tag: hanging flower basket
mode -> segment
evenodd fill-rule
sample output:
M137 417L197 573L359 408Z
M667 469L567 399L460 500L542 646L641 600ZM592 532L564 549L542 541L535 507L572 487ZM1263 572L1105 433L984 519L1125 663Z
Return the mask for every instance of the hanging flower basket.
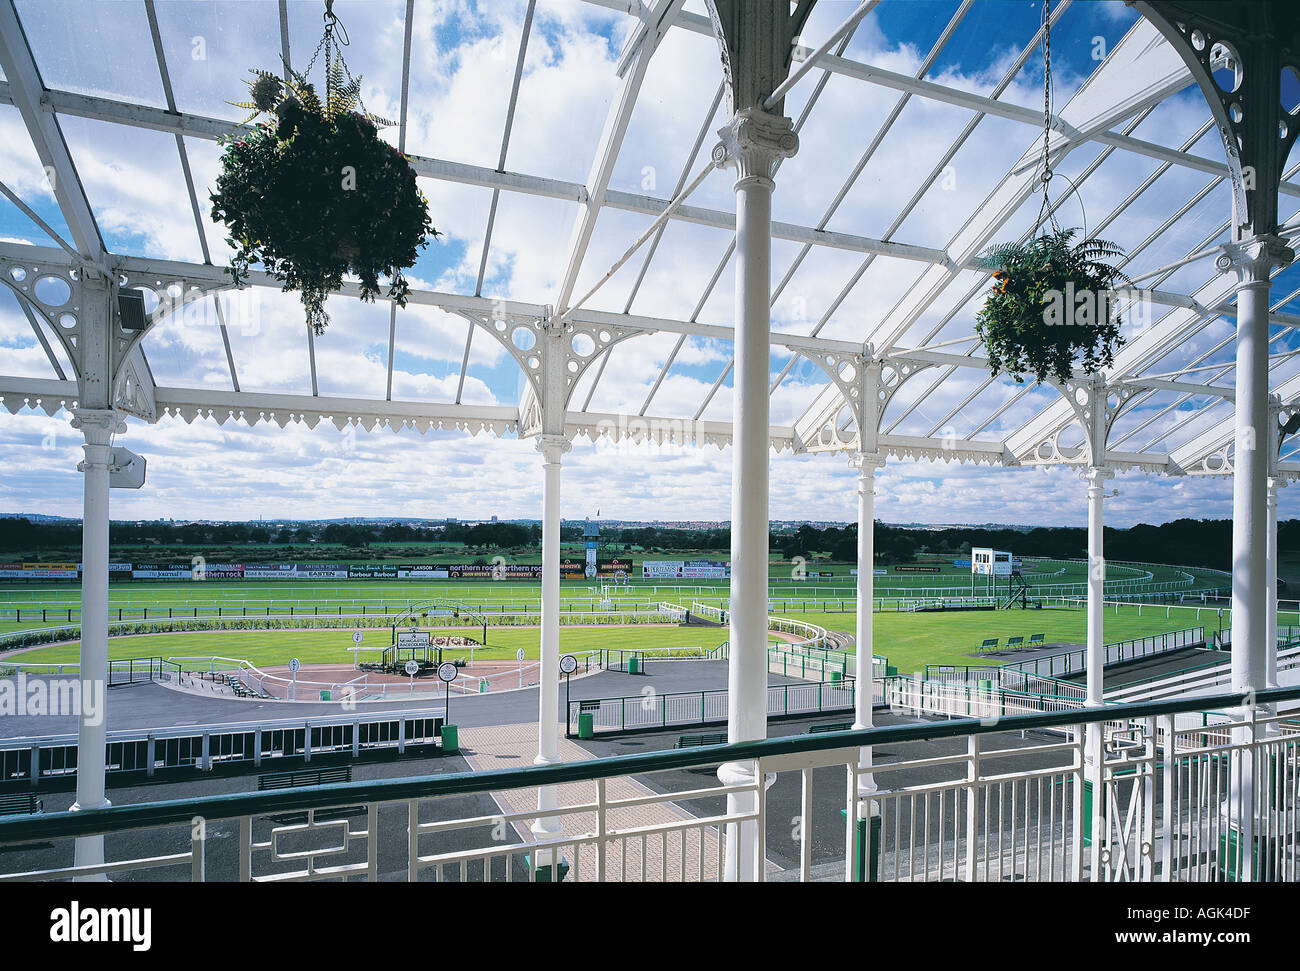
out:
M221 171L212 197L212 218L226 223L234 253L229 271L237 287L245 281L252 264L259 263L289 291L300 291L309 324L321 335L329 319L324 309L325 297L341 288L345 273L359 277L362 300L373 301L381 292L380 276L388 276L387 296L403 307L410 289L401 271L415 263L419 252L437 232L431 224L426 201L406 156L378 136L378 126L392 124L359 110L359 79L347 77L340 57L328 69L324 101L302 75L291 72L287 85L268 72L256 72L250 85L252 100L237 105L274 118L259 122L250 132L226 139Z
M1055 228L1022 244L1007 244L990 249L979 260L984 267L995 270L993 287L976 318L975 330L985 346L993 375L1006 371L1020 384L1027 373L1042 381L1050 376L1064 384L1076 370L1090 375L1112 363L1115 351L1125 343L1120 334L1121 319L1116 308L1115 286L1129 283L1128 278L1108 261L1124 254L1113 242L1089 239L1075 245L1076 230Z

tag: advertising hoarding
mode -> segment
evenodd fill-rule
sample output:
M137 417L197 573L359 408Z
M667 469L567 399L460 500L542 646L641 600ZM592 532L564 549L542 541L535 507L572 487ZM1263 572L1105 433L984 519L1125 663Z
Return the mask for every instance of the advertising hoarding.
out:
M294 579L298 577L298 568L296 563L282 564L244 565L244 577L252 579Z
M702 560L683 561L679 560L670 560L666 561L643 561L641 575L645 578L668 579L692 579L725 578L729 576L729 562Z

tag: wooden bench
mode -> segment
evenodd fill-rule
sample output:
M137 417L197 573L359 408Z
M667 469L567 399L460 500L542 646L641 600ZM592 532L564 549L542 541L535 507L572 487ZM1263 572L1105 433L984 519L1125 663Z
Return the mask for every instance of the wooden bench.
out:
M850 730L852 727L852 722L839 722L835 723L826 723L813 725L808 729L807 734L816 734L829 732Z
M727 733L725 732L704 733L683 735L679 737L674 747L678 749L711 745L724 744L728 741Z
M265 791L352 781L352 770L350 765L309 769L303 769L274 773L263 774L258 777L258 791Z
M43 812L43 803L34 794L28 793L12 794L0 795L0 816L13 815L31 815Z
M1040 646L1045 643L1045 634L1041 633L1031 634L1027 646L1029 647Z
M998 649L1000 638L988 638L983 640L977 651L979 653L984 653Z
M1021 648L1024 644L1024 639L1023 635L1007 637L1005 648L1009 650Z
M579 701L579 711L599 711L601 707L601 700L597 699L595 700Z

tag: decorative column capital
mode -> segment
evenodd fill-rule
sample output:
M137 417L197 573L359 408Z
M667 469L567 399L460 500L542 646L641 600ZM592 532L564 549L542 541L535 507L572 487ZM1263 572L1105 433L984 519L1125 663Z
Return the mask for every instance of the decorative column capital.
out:
M121 413L111 409L95 409L78 408L72 410L71 426L82 431L89 445L107 445L113 435L124 433L126 429L126 424Z
M850 457L849 462L850 466L858 471L860 478L874 476L875 472L886 465L886 457L883 453L875 452L858 452Z
M1215 261L1216 267L1220 272L1235 272L1241 284L1267 284L1274 268L1288 266L1295 258L1295 252L1277 235L1261 234L1240 241L1227 243L1219 247L1222 251Z
M1105 481L1113 478L1115 474L1113 470L1105 467L1092 466L1080 472L1080 476L1088 483L1089 494L1092 495L1094 490L1103 490Z
M735 167L737 171L737 187L752 181L774 188L775 169L781 159L793 156L798 151L799 141L790 118L773 115L755 108L745 108L736 113L726 125L717 132L722 141L713 149L712 160L719 167Z
M561 464L562 456L571 450L573 444L565 435L544 435L537 436L535 447L543 456L547 466L557 466Z

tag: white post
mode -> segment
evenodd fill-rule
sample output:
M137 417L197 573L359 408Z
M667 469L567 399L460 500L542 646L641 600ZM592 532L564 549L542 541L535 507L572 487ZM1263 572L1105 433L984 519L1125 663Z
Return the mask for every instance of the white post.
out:
M84 493L82 571L82 604L79 688L82 701L79 713L76 798L71 811L104 808L111 805L106 797L106 715L103 704L106 694L108 659L109 474L113 435L126 431L123 419L111 409L75 409L72 424L84 434L82 471ZM104 863L103 836L88 836L75 840L74 861L79 867ZM99 703L93 706L86 704L89 698ZM108 880L104 875L86 879Z
M1104 517L1105 481L1114 475L1106 466L1107 412L1107 390L1103 379L1096 375L1090 384L1086 422L1090 466L1084 474L1088 487L1088 555L1085 707L1101 707L1104 703L1104 676L1105 654L1104 617L1105 569L1104 546ZM1092 840L1094 874L1104 830L1104 726L1094 722L1085 726L1084 747L1084 789L1091 792L1091 818L1084 821Z
M571 446L564 435L540 435L536 446L544 459L542 554L542 591L540 637L538 752L533 764L544 765L559 763L559 678L560 509L561 459ZM555 837L562 829L558 817L540 817L532 824L531 831L538 840ZM558 805L558 790L555 785L538 787L538 810L555 809ZM554 850L544 849L536 852L532 863L535 874L554 862ZM541 879L549 879L549 871Z
M1087 587L1087 607L1086 706L1097 707L1103 705L1104 647L1104 586L1105 576L1103 502L1105 497L1104 482L1112 474L1101 467L1093 467L1086 473L1088 500L1088 551L1089 565Z
M1266 506L1267 523L1266 542L1266 600L1265 633L1266 652L1265 683L1268 688L1278 687L1277 657L1278 600L1277 596L1278 568L1277 524L1279 487L1281 483L1278 477L1269 477L1267 481ZM1270 724L1270 730L1276 728L1276 724Z
M728 740L736 742L766 738L767 706L767 626L769 514L771 201L775 166L782 157L793 156L799 143L790 120L747 107L736 113L719 134L723 142L713 150L714 162L736 167L737 236L735 290L735 357L733 403L733 467L731 521L730 639ZM755 823L726 826L725 881L754 880L760 876L759 837ZM753 784L756 772L752 763L726 763L718 769L719 780L727 784ZM758 810L754 793L728 796L728 813L748 813Z
M1219 269L1238 273L1234 473L1233 488L1232 631L1232 689L1242 691L1265 686L1267 615L1267 507L1268 447L1272 441L1268 387L1268 320L1271 269L1289 263L1294 254L1275 236L1258 236L1240 243L1227 244L1217 262Z
M1268 384L1268 320L1271 270L1288 264L1295 256L1277 236L1261 235L1225 246L1215 263L1220 270L1237 272L1237 313L1234 475L1233 480L1232 630L1231 647L1232 688L1236 692L1254 691L1267 685L1267 654L1277 646L1268 644L1267 545L1268 521L1267 501L1268 451L1273 439ZM1255 819L1253 753L1246 753L1232 772L1226 811L1229 835L1236 838L1236 879L1248 882L1254 878ZM1234 733L1236 742L1249 741L1248 729ZM1243 718L1251 714L1250 706L1241 711Z
M873 728L873 653L874 541L874 479L876 469L884 464L876 454L859 453L855 460L858 470L858 531L857 558L858 564L856 618L856 667L857 671L854 730ZM876 791L873 776L869 774L859 775L859 795ZM860 749L859 768L869 769L872 763L871 747L865 746ZM859 803L859 818L865 818L864 804Z

